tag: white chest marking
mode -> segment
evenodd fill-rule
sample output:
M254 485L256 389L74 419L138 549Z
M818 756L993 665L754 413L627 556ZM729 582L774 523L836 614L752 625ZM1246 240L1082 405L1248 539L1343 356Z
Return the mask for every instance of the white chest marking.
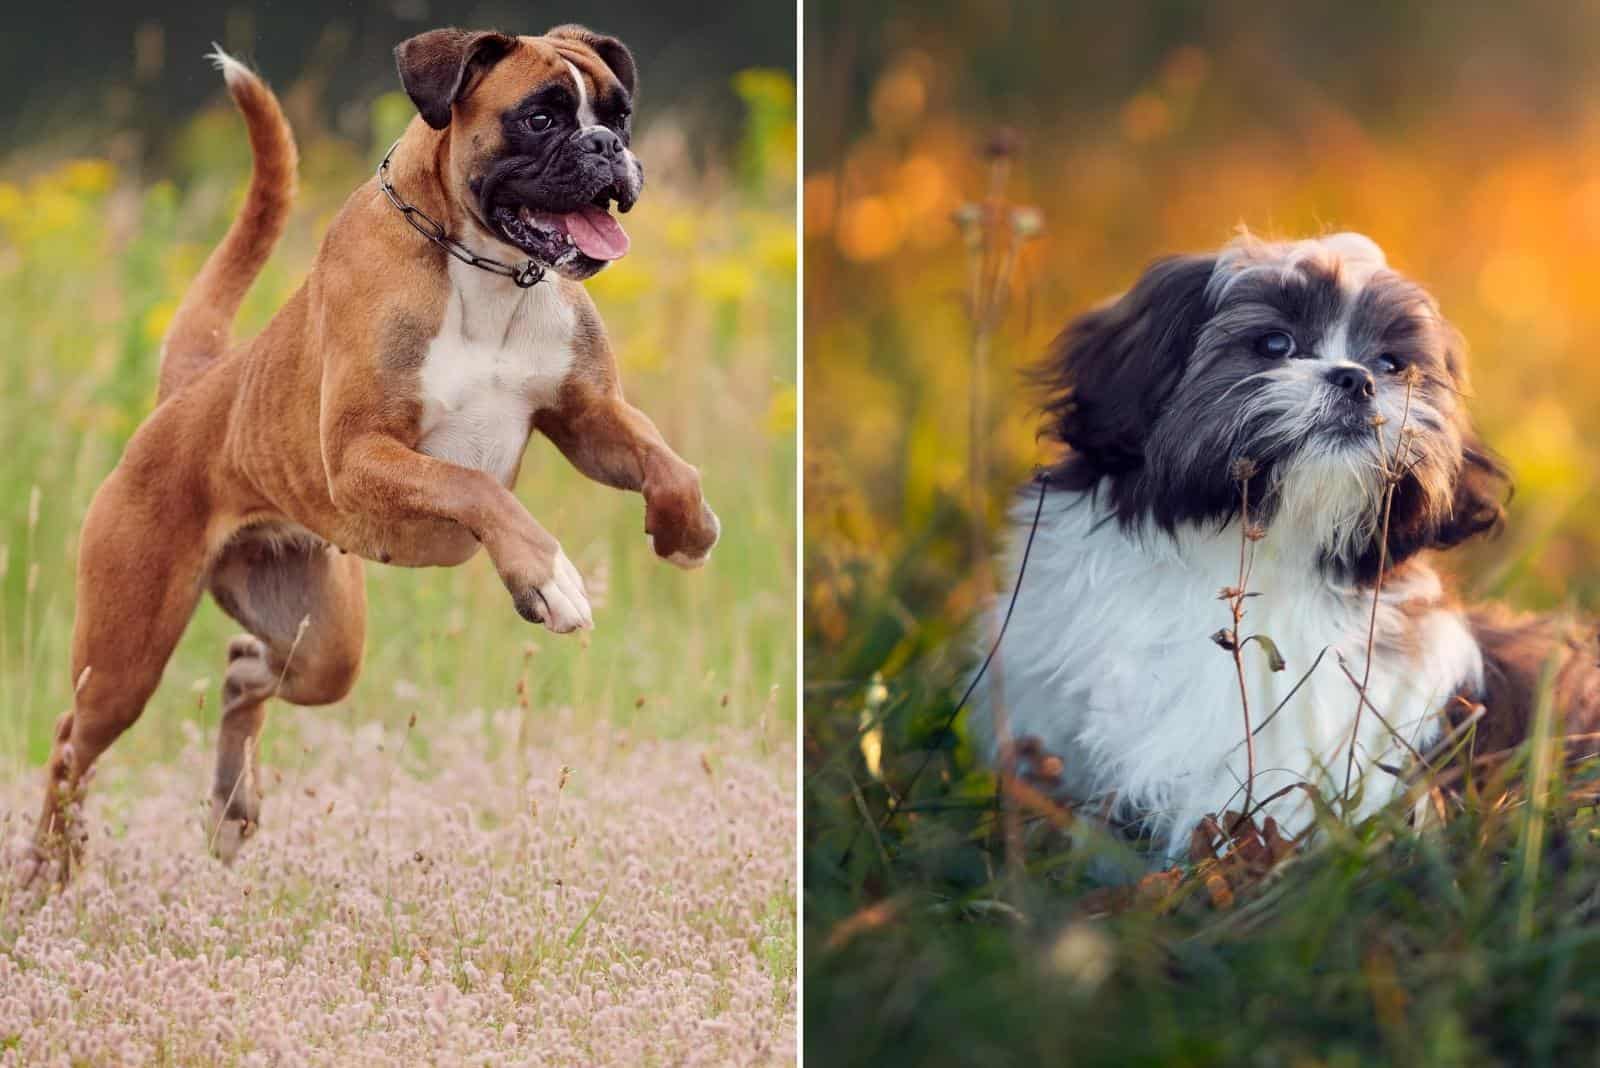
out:
M1238 528L1217 533L1184 532L1178 545L1163 535L1129 536L1088 501L1061 494L1048 500L1010 626L974 703L974 742L992 754L991 679L998 683L1014 737L1031 735L1064 760L1064 786L1076 798L1115 796L1145 818L1171 857L1184 854L1190 832L1203 816L1242 805L1246 766L1240 698L1233 660L1208 637L1231 620L1217 590L1238 581ZM1364 670L1371 592L1333 585L1304 553L1305 538L1275 526L1257 547L1242 632L1268 634L1287 661L1287 670L1272 673L1259 649L1245 648L1246 682L1255 737L1257 801L1292 782L1307 781L1334 797L1342 788L1358 693L1340 669L1339 656L1358 679ZM1481 685L1482 655L1461 614L1444 606L1408 613L1400 606L1432 603L1440 594L1438 577L1424 566L1386 584L1380 603L1368 694L1390 725L1420 750L1440 735L1437 714L1459 687ZM1408 751L1369 710L1360 719L1352 787L1366 776L1359 816L1372 812L1393 796L1396 780L1374 764L1404 765ZM1307 825L1312 814L1303 791L1293 791L1267 808L1290 835ZM1019 507L1012 551L1019 554L1035 511L1031 500ZM1262 728L1267 716L1284 701L1282 711Z
M449 267L453 289L438 335L429 343L420 373L422 411L419 452L488 473L510 486L530 434L533 414L553 404L572 364L576 314L552 281L523 290L506 280L452 260Z

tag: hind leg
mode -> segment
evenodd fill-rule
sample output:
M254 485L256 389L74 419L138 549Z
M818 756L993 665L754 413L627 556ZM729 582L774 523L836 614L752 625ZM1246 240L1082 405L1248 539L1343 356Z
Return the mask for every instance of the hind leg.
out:
M72 655L73 705L58 722L46 777L46 788L35 836L35 863L29 879L52 854L61 857L60 877L65 882L77 857L77 836L68 825L69 803L78 796L85 777L95 760L137 719L154 690L198 600L205 563L204 516L191 511L193 498L180 486L152 486L141 480L142 465L123 463L97 492L84 522L79 551Z
M247 531L226 548L211 573L211 590L219 605L251 633L234 638L229 644L208 837L212 850L228 861L259 826L262 795L259 765L260 734L265 721L265 701L274 696L302 706L335 703L348 693L359 672L365 624L365 594L361 561L306 536Z

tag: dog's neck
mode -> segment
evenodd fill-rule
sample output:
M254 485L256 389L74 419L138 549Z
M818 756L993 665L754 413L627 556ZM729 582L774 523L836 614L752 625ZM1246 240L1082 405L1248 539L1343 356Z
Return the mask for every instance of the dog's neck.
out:
M527 254L488 229L452 190L454 186L449 180L452 164L449 130L433 131L418 121L421 137L401 140L390 160L389 179L401 201L417 208L442 225L447 236L478 255L515 265L527 260ZM514 285L507 279L501 279L507 287Z
M462 209L447 190L446 183L450 170L450 131L434 131L417 121L421 136L402 138L390 158L389 179L401 201L412 205L446 226L449 236L458 237L465 226Z

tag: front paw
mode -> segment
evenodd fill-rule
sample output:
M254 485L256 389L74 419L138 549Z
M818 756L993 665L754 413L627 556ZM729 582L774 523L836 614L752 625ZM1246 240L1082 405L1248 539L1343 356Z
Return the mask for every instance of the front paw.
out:
M689 529L676 532L677 536L669 540L665 537L659 540L653 532L646 533L653 552L671 564L687 570L700 568L708 562L712 550L720 537L720 520L710 508L702 502L697 522Z
M554 633L563 634L593 627L592 609L580 574L565 553L558 548L547 580L510 584L517 612L529 621L542 624Z

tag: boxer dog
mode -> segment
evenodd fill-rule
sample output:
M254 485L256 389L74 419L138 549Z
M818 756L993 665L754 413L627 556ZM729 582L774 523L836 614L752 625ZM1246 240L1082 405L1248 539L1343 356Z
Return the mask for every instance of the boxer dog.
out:
M522 617L562 634L593 626L583 580L556 540L512 494L527 439L537 429L589 478L644 495L645 532L658 556L685 568L705 563L720 526L703 499L697 470L673 453L649 418L624 400L612 351L596 309L580 283L628 251L628 238L609 210L629 211L640 195L643 170L628 146L637 75L632 54L619 40L567 24L538 37L442 28L408 39L394 50L401 82L419 111L374 177L353 193L331 225L305 281L256 339L230 344L230 321L286 224L295 178L297 147L275 96L253 72L220 51L213 57L247 126L255 167L242 210L185 295L163 344L157 404L93 499L81 535L72 655L73 706L58 722L34 846L32 875L60 844L62 880L75 860L62 811L99 755L139 717L204 590L248 632L229 642L211 816L213 849L228 860L259 825L261 795L257 748L268 698L319 706L344 698L360 671L364 636L363 560L413 567L459 565L484 547Z

